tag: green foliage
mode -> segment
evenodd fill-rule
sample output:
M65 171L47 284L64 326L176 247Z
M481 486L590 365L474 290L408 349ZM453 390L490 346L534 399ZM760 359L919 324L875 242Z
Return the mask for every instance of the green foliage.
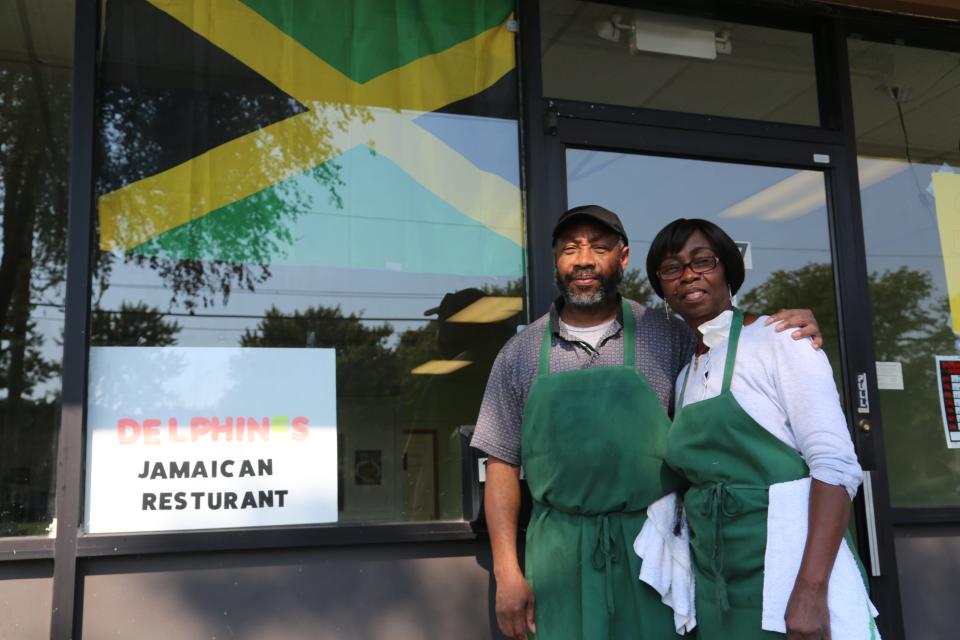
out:
M425 393L432 383L433 376L410 375L410 371L427 361L444 358L439 349L438 334L438 322L433 320L421 327L409 329L401 333L394 354L397 361L397 367L402 383L402 400L408 415L415 415L417 406L422 402Z
M897 270L869 274L869 286L874 317L873 328L876 356L879 361L898 361L908 364L921 359L927 366L932 354L952 352L953 336L947 321L946 300L934 301L932 279L929 273L901 267ZM760 313L768 313L783 308L810 308L817 319L824 337L825 347L835 368L839 366L839 336L832 266L827 263L812 263L793 271L776 271L763 283L741 297L740 307Z
M944 297L938 303L933 296L932 276L927 272L910 270L905 266L897 270L871 274L870 279L871 302L875 318L874 333L878 361L896 360L910 362L920 359L926 360L933 354L953 353L954 337L948 322L948 300Z
M654 293L644 272L638 269L629 269L624 274L622 282L619 289L622 295L627 298L635 301L645 306L651 306L659 303L659 299Z
M835 299L832 266L828 263L811 263L803 267L792 271L782 270L773 272L767 280L740 297L738 306L748 311L765 314L788 308L807 308L811 309L820 327L824 341L824 348L833 366L835 376L839 382L840 365L839 352L839 332Z
M91 345L120 346L171 346L176 344L176 338L181 329L180 325L175 321L166 321L163 314L158 308L149 306L141 302L135 303L123 302L118 311L94 310L91 321Z
M43 533L36 522L48 522L51 502L46 498L52 484L54 429L60 420L54 404L60 386L54 384L59 373L59 358L44 359L44 334L35 311L38 302L54 307L62 304L66 262L67 168L70 122L70 70L54 64L42 64L28 49L16 64L0 63L0 235L3 244L0 253L0 391L0 467L0 536ZM30 478L16 480L26 469Z
M399 363L399 369L404 375L417 366L430 360L443 358L438 347L438 322L433 320L421 327L409 329L399 334L399 341L396 347L395 353Z
M354 314L344 315L339 307L309 307L303 311L285 314L273 305L255 330L246 330L239 343L245 347L315 347L336 349L337 390L339 396L391 396L397 394L399 386L399 372L395 355L388 345L388 339L394 334L390 324L373 324Z
M28 321L25 325L25 331L19 331L7 325L0 333L4 344L0 351L0 388L16 390L19 397L30 398L33 394L36 387L43 384L59 374L59 365L56 361L47 360L42 357L43 337L36 331L36 322ZM18 360L17 366L10 367L13 360Z
M500 286L487 284L482 286L481 290L488 295L493 296L516 296L523 297L525 294L525 282L523 278L510 280L505 286Z
M0 537L27 536L44 536L48 535L48 529L50 525L44 521L5 521L0 522Z
M939 382L936 372L934 355L957 354L956 339L949 324L948 298L936 296L930 273L904 269L871 275L871 297L874 313L874 330L878 360L902 362L905 390L883 390L880 394L892 502L896 506L928 506L955 505L960 495L957 479L960 474L960 460L955 450L946 449L939 397Z
M957 353L956 339L949 325L948 300L935 291L930 273L904 267L896 270L870 273L869 277L876 359L901 363L905 390L881 390L879 400L883 424L892 500L896 506L929 506L956 504L960 490L955 479L960 473L960 459L945 446L933 355ZM808 307L815 313L824 336L824 347L833 365L838 382L840 372L838 327L831 265L811 263L801 269L775 272L763 283L742 297L741 307L758 312L768 312L783 308Z

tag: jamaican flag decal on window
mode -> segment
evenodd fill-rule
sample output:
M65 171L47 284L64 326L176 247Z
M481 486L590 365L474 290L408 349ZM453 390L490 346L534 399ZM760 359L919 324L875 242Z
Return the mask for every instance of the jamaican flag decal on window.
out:
M176 260L216 260L239 263L356 268L465 275L516 276L523 270L516 117L515 36L507 27L514 3L503 0L396 0L323 0L309 3L290 0L135 0L108 4L103 46L99 180L99 239L101 250Z

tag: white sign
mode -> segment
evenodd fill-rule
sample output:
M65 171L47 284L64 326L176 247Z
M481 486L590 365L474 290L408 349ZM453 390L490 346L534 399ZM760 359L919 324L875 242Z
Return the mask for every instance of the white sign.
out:
M939 396L947 446L949 448L960 448L960 420L958 420L958 406L960 398L960 356L935 356L936 371L940 389Z
M900 362L881 362L876 362L877 384L879 390L904 390L904 382L902 370L902 366Z
M747 241L734 241L742 255L745 269L748 270L752 269L752 255L751 242Z
M150 531L279 525L332 522L337 520L337 464L335 351L331 349L137 347L91 347L88 403L85 531L92 533Z
M857 374L858 402L857 412L863 414L869 414L870 410L868 392L868 387L867 374L863 372Z

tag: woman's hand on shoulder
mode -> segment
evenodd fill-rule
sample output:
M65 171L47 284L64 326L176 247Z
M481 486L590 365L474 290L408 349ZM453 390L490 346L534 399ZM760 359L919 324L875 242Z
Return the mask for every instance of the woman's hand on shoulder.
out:
M822 346L823 338L817 321L811 309L781 309L768 317L765 324L770 325L776 323L775 330L781 332L787 329L797 329L791 333L791 337L796 340L800 340L804 338L811 338L813 347L816 351Z

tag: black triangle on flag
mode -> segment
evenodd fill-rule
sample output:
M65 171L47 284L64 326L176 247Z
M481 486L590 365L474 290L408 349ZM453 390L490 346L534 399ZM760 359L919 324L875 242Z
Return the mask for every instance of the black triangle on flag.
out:
M145 0L126 0L107 4L106 30L101 52L97 190L100 195L182 163L215 147L253 131L305 111L305 107L248 67Z

